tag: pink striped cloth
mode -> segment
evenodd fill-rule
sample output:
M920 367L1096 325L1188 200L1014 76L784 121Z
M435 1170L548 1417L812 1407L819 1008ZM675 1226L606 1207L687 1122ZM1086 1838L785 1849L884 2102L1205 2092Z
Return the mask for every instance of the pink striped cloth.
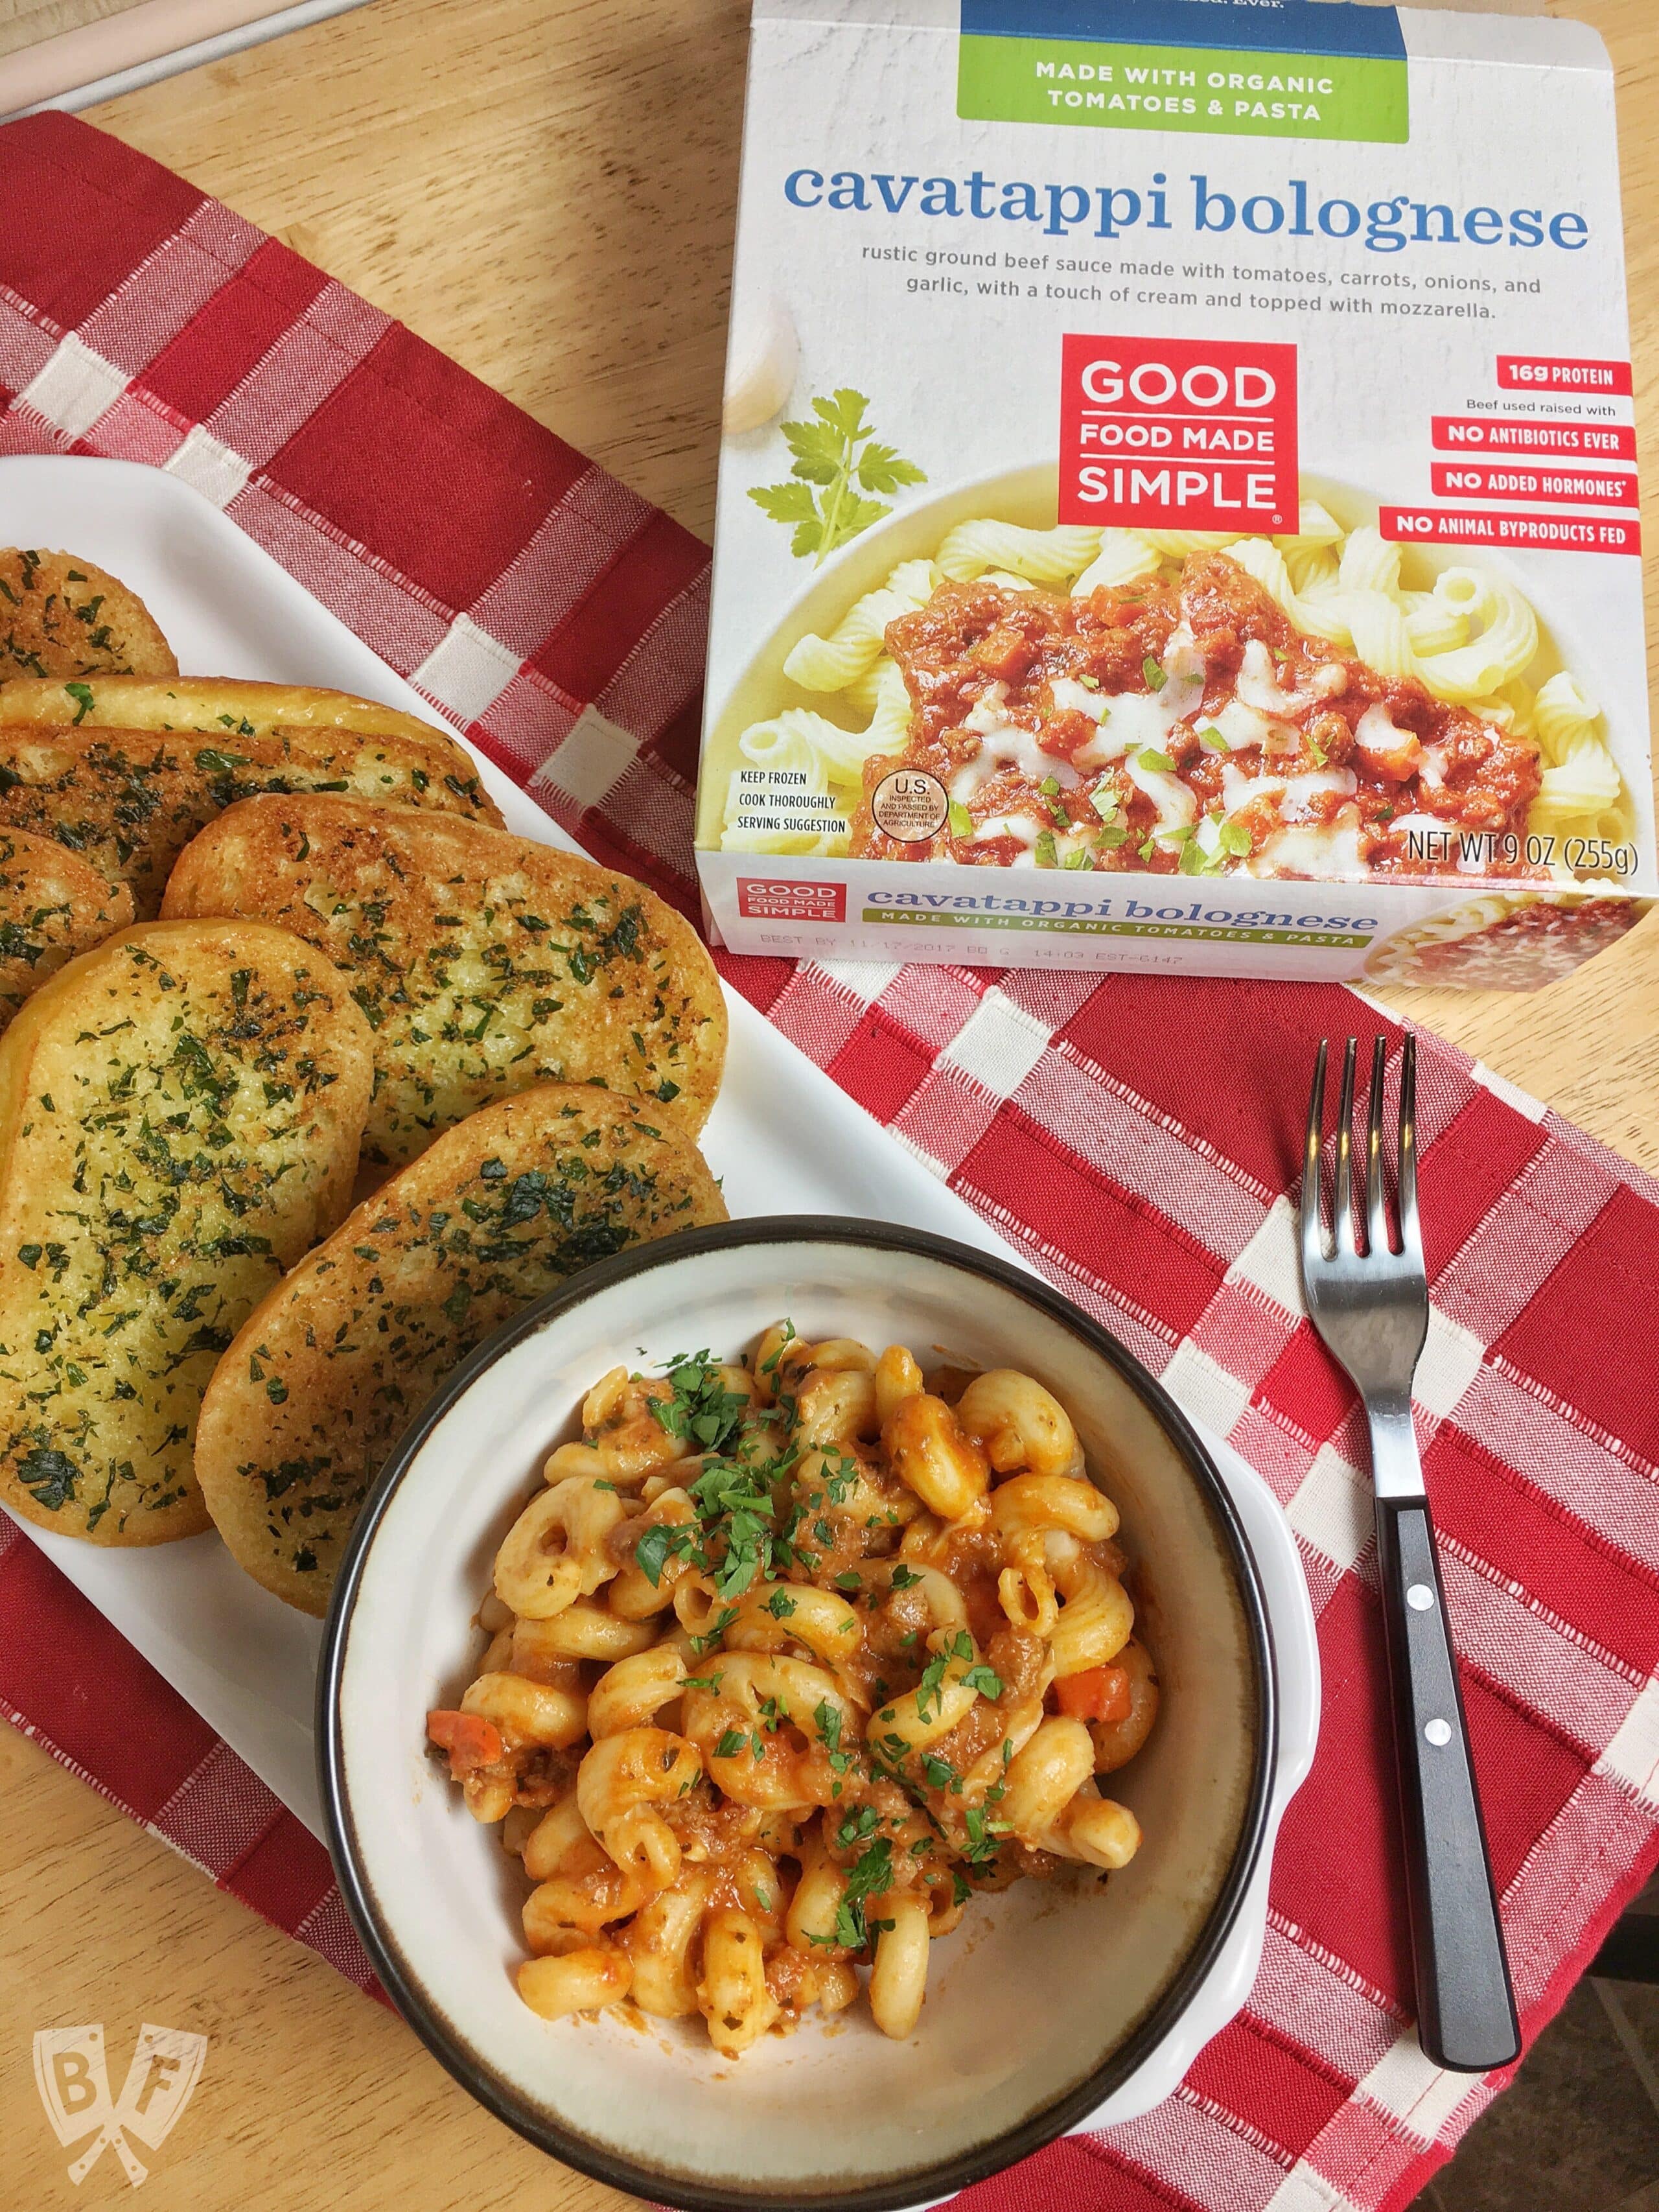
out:
M1060 2143L958 2200L970 2212L1395 2212L1414 2195L1503 2084L1438 2072L1415 2044L1362 1431L1352 1396L1301 1315L1289 1200L1314 1038L1392 1025L1340 990L1166 979L727 960L727 977L767 1018L1132 1349L1269 1480L1297 1534L1317 1613L1326 1694L1318 1763L1287 1816L1275 1863L1266 1957L1249 2003L1161 2107L1138 2122ZM108 454L167 468L202 489L592 849L690 903L690 834L708 558L692 537L402 328L181 179L76 120L46 114L0 130L0 452ZM1656 1187L1486 1071L1425 1037L1420 1061L1422 1184L1434 1310L1417 1409L1523 2025L1534 2039L1659 1853L1659 1361L1656 1361ZM0 1523L0 1707L85 1779L366 1988L372 1983L319 1846L23 1537Z

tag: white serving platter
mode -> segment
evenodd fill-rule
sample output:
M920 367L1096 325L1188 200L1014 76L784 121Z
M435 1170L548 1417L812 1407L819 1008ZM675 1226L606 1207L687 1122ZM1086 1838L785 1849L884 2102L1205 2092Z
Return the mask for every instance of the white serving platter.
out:
M67 455L0 459L0 543L72 550L109 570L141 594L186 672L345 689L435 721L441 714L202 495L166 471L124 462ZM100 1548L17 1523L314 1834L324 1833L314 1772L313 1695L321 1624L291 1610L243 1575L214 1534L146 1549ZM785 1212L878 1218L932 1231L1030 1265L735 993L727 992L732 1036L724 1085L702 1146L734 1217ZM1321 1705L1315 1622L1294 1537L1271 1490L1223 1440L1204 1433L1256 1551L1272 1620L1279 1692L1279 1775L1262 1856L1231 1939L1208 1982L1152 2057L1089 2125L1124 2119L1147 2110L1173 2089L1197 2051L1243 2004L1254 1981L1264 1937L1272 1848L1281 1814L1312 1764ZM514 831L573 851L576 844L493 763L479 757L483 780Z

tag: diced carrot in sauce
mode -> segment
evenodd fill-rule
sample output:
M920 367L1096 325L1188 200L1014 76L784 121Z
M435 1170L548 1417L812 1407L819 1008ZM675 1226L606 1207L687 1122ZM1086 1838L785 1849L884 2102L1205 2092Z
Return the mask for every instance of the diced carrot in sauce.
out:
M428 1714L428 1733L430 1741L449 1753L452 1773L458 1778L501 1759L505 1746L499 1729L491 1723L478 1716L458 1711L435 1710Z
M1002 681L1016 682L1024 674L1035 656L1035 647L1021 630L1008 623L993 629L970 648L969 657L975 665Z
M1054 1685L1055 1702L1062 1716L1113 1723L1128 1718L1131 1708L1130 1675L1127 1668L1103 1665L1058 1680Z

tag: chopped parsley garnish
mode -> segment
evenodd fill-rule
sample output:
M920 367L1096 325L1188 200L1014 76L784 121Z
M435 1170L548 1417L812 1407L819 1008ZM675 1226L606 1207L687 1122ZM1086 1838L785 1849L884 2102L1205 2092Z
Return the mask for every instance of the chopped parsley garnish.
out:
M1152 748L1144 748L1137 754L1137 763L1143 770L1163 773L1173 773L1176 763L1168 754Z
M1234 821L1222 821L1213 815L1208 819L1216 825L1216 842L1207 853L1195 836L1190 836L1182 849L1180 865L1182 873L1191 875L1218 873L1229 858L1247 856L1252 849L1251 834L1243 823Z
M838 1505L845 1503L859 1480L859 1468L856 1462L840 1453L827 1450L823 1455L824 1486L830 1503Z
M738 1619L738 1608L729 1606L723 1608L711 1623L708 1631L702 1635L692 1635L689 1639L695 1654L699 1656L720 1641L726 1631Z
M702 1455L702 1470L688 1486L696 1521L646 1529L635 1547L635 1563L656 1587L670 1557L682 1558L712 1577L716 1593L724 1601L738 1596L757 1579L775 1580L778 1570L796 1561L790 1540L799 1515L796 1507L784 1528L778 1528L779 1502L773 1487L794 1467L797 1454L755 1455L749 1398L726 1388L718 1366L705 1352L672 1362L667 1375L670 1396L647 1398L653 1416L666 1432L690 1443ZM787 1619L797 1602L781 1592L768 1601L775 1618ZM699 1648L719 1638L734 1614L723 1617Z
M725 1600L739 1595L760 1576L769 1579L777 1561L776 1504L761 1471L733 1459L711 1459L690 1490L701 1524L700 1531L681 1528L688 1553L697 1564L713 1571L716 1593ZM701 1559L696 1548L701 1537Z
M718 1367L706 1350L671 1362L665 1375L672 1394L667 1400L653 1397L646 1401L653 1416L668 1436L689 1441L696 1449L714 1452L724 1450L734 1441L750 1402L744 1395L726 1389Z
M892 1885L891 1841L884 1836L872 1840L851 1869L837 1911L835 1936L836 1942L851 1950L862 1950L870 1941L871 1932L866 1921L866 1902L870 1897L882 1893Z
M785 1320L781 1325L781 1341L769 1356L761 1363L760 1372L770 1376L776 1373L783 1353L789 1345L797 1340L797 1334L791 1322Z
M971 838L974 831L973 817L966 805L952 799L948 804L948 823L950 832L953 836L964 839Z
M972 1864L983 1864L995 1856L1000 1836L1010 1832L1010 1823L988 1821L982 1808L969 1807L963 1813L963 1824L968 1844L963 1855Z
M939 1717L943 1705L943 1688L950 1662L949 1652L939 1654L929 1662L915 1692L915 1703L919 1716L925 1721L931 1717ZM930 1702L933 1710L931 1716L928 1710Z
M1150 690L1155 692L1160 690L1167 682L1167 674L1163 665L1155 657L1149 655L1143 659L1142 667L1143 676Z
M684 1531L671 1524L661 1523L647 1529L635 1544L635 1563L655 1588L659 1586L667 1559L676 1547L676 1540Z

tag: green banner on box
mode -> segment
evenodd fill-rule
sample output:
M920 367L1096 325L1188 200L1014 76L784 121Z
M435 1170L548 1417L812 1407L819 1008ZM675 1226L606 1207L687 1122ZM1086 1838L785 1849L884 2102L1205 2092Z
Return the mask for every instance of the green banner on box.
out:
M962 118L1308 140L1403 143L1408 137L1407 64L1403 58L1360 55L1284 54L1184 46L963 33L959 41L957 112Z
M1033 916L989 913L899 909L884 906L866 906L861 914L865 923L1048 932L1056 933L1170 939L1197 941L1303 945L1327 949L1362 949L1371 942L1372 933L1355 933L1328 930L1215 926L1116 920L1098 916Z

